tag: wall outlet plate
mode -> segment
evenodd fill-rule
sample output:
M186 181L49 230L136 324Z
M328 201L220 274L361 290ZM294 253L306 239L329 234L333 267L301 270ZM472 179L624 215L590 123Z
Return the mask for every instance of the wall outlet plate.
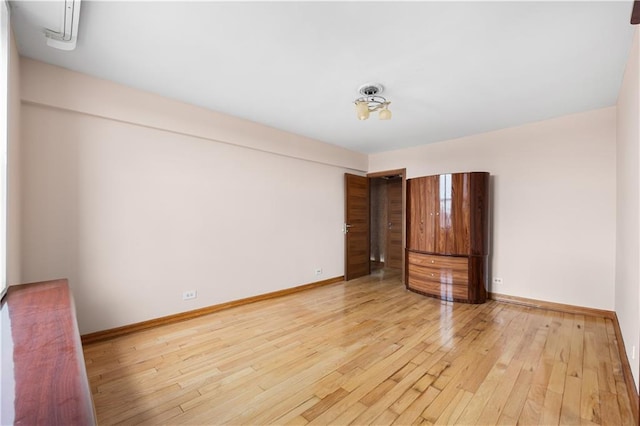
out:
M316 268L315 271L315 275L317 276L322 275L322 268Z
M498 277L494 277L493 280L493 284L497 284L498 285L503 284L503 279Z
M183 292L183 300L187 300L194 299L197 297L197 291L195 290L189 290L191 291L187 291Z

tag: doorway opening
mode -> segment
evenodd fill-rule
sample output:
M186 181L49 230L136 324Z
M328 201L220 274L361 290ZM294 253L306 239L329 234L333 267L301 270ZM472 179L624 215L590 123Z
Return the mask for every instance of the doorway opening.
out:
M403 234L402 230L403 220L402 195L402 175L392 175L390 176L374 177L370 178L370 267L372 272L381 269L390 269L400 271L403 266Z

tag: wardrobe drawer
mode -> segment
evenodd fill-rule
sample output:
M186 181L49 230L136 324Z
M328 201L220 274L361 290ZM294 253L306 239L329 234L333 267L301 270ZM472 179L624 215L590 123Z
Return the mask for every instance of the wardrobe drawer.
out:
M412 252L408 252L407 265L408 288L447 300L468 300L469 294L468 285L469 269L467 257L438 256Z
M455 299L462 300L467 300L469 296L468 293L468 286L465 284L456 284L440 281L430 276L425 276L422 271L410 269L408 277L408 287L411 289L446 300L451 300Z
M413 265L409 264L409 276L413 275L421 277L430 281L446 284L466 286L468 285L468 270L456 270L449 268L434 268L424 267L417 265Z
M409 265L417 265L425 267L438 268L445 268L460 271L465 271L466 274L468 270L468 257L441 256L418 253L409 251L408 254L408 261Z
M469 273L468 258L462 257L440 256L409 252L408 257L408 269L409 275L421 276L429 278L430 280L446 284L467 285Z

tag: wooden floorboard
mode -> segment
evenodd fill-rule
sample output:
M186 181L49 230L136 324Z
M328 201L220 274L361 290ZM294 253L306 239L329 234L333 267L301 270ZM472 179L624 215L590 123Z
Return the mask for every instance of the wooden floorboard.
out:
M122 424L401 424L633 424L633 415L626 389L612 319L565 313L493 301L478 305L444 302L406 291L398 273L381 270L374 275L234 308L84 346L84 354L98 421L101 425Z

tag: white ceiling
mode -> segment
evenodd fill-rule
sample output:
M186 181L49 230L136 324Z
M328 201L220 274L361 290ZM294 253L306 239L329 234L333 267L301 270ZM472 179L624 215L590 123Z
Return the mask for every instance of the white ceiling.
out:
M39 2L12 2L12 19L20 53L25 56L313 138L365 153L385 151L455 138L582 111L615 105L634 30L629 21L633 1L579 2L207 2L93 2L82 0L77 49L67 52L47 47L41 29L45 24L37 12L47 5ZM367 82L381 82L385 87L394 119L380 122L374 114L368 121L357 121L353 103L359 86Z

